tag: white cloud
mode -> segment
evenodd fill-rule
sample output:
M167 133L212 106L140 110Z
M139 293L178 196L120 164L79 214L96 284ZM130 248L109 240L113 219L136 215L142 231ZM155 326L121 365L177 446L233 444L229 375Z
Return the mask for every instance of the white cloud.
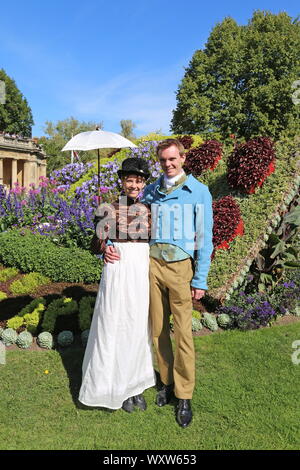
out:
M182 70L174 67L172 71L168 70L164 71L139 72L125 73L115 77L105 83L91 87L73 84L72 90L69 86L63 92L61 98L65 100L70 110L67 114L79 115L84 119L95 119L106 122L118 122L122 119L132 119L136 124L136 132L140 134L149 132L161 128L165 133L169 133L170 122L172 117L172 111L176 104L175 93L180 79L179 74Z

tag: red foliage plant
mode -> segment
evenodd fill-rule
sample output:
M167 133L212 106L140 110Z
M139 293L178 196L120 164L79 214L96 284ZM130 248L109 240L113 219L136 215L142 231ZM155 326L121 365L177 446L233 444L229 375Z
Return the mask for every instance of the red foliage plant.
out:
M181 143L185 149L190 149L193 143L193 137L188 135L184 135L182 136L177 138L178 141L181 142Z
M119 148L115 149L110 152L109 153L107 156L107 158L111 158L113 156L117 153L121 151L120 150L122 149Z
M241 216L240 208L238 204L232 196L225 196L213 202L213 218L214 222L213 227L213 241L214 251L217 249L229 249L229 242L233 240L238 235L244 235L244 225Z
M230 187L250 194L254 193L256 188L262 185L264 181L275 169L275 155L274 144L270 138L264 137L258 137L243 144L237 145L228 160L227 169L227 180Z
M222 144L216 140L209 140L204 142L201 146L192 148L187 152L186 156L186 160L184 165L184 169L189 173L191 173L195 176L200 176L204 170L208 169L213 170L222 156Z

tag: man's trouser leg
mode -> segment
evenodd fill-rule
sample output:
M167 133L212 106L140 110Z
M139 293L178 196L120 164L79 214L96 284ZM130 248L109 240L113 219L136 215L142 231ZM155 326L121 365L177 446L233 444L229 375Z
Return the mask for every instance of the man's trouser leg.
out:
M150 257L150 313L152 325L152 332L154 345L157 353L158 364L162 382L167 385L174 381L175 385L175 394L177 398L186 399L191 399L195 383L195 356L191 324L192 318L192 302L190 284L193 274L193 272L190 259L169 263ZM173 315L175 343L175 359L173 356L172 346L170 338L169 317L171 312Z

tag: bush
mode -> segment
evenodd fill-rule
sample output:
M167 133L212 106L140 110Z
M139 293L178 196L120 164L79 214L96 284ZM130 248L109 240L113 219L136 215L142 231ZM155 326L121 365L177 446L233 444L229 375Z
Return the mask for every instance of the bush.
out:
M232 320L232 326L243 330L256 329L262 326L267 326L270 322L276 318L276 312L270 303L267 295L259 292L247 296L242 290L237 297L233 300L226 302L225 305L217 309L217 315L226 314L230 316Z
M213 202L213 217L214 221L213 230L213 244L215 249L225 248L229 249L229 242L233 240L238 235L243 235L244 231L243 225L243 221L241 217L241 211L239 205L232 196L225 196Z
M35 299L27 306L21 310L17 316L13 317L7 321L7 326L16 330L22 326L25 326L28 331L34 334L36 331L41 319L42 314L45 309L45 299Z
M87 296L89 297L82 297L79 303L79 326L81 331L87 330L89 329L91 324L91 320L93 313L96 300L96 298L91 296Z
M40 286L43 285L50 283L51 281L50 279L38 273L33 272L26 275L21 279L15 281L11 283L10 288L11 292L15 295L25 294L32 293Z
M5 292L1 291L0 292L0 301L6 299L7 298L7 294Z
M56 282L82 282L89 283L98 282L101 275L101 263L98 258L86 251L79 248L68 248L58 247L44 236L30 233L29 231L21 231L13 230L0 234L0 260L6 265L15 266L23 272L30 272L34 271L44 275Z
M14 268L7 268L0 271L0 282L5 282L10 279L14 277L18 274L18 270Z
M60 298L62 299L53 300L49 305L45 313L44 318L42 324L42 330L53 333L55 328L56 318L61 315L69 315L78 312L78 306L76 301L69 298Z
M275 170L275 154L274 145L271 139L264 137L258 137L243 144L237 145L235 149L228 159L228 169L227 178L229 186L233 188L250 194L255 192L255 188L262 185L267 176Z
M216 166L222 155L222 144L215 140L209 140L204 142L201 146L192 148L187 152L186 156L186 160L184 165L184 169L191 173L196 177L201 175L204 171L208 169L213 170Z

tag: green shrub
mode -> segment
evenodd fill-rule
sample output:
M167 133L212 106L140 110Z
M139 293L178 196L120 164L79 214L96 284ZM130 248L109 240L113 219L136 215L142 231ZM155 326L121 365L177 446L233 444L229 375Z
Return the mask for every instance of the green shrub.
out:
M69 315L78 312L78 305L76 301L69 298L60 298L62 299L53 300L49 305L44 315L44 318L42 323L42 327L43 331L45 331L53 333L57 317L61 315Z
M81 336L81 340L84 347L86 346L88 339L88 338L90 331L89 329L82 331Z
M0 282L5 282L16 276L19 272L16 268L6 268L2 270L0 270Z
M202 316L201 314L202 313L198 311L193 309L192 312L192 317L196 319L199 319L200 320Z
M7 294L5 292L1 291L0 292L0 301L6 299L7 298Z
M15 316L7 320L7 327L16 330L22 326L24 322L23 318L22 318L18 316Z
M6 265L15 266L23 272L37 272L52 279L53 282L74 282L94 283L99 281L101 274L101 268L102 264L99 259L87 251L79 248L69 248L59 247L44 236L33 234L29 231L20 232L16 229L0 234L0 260Z
M36 331L41 319L42 313L45 309L45 305L46 301L43 299L35 299L31 303L20 311L19 314L13 317L7 321L7 326L16 330L21 326L25 326L28 331L34 334Z
M27 274L21 279L15 281L11 283L10 288L11 292L15 295L17 295L33 293L39 286L47 284L51 282L51 280L39 273L33 272L28 274Z
M96 300L96 298L91 296L86 296L88 297L82 297L79 303L79 326L81 331L87 330L89 329L91 324L91 320L93 313Z

